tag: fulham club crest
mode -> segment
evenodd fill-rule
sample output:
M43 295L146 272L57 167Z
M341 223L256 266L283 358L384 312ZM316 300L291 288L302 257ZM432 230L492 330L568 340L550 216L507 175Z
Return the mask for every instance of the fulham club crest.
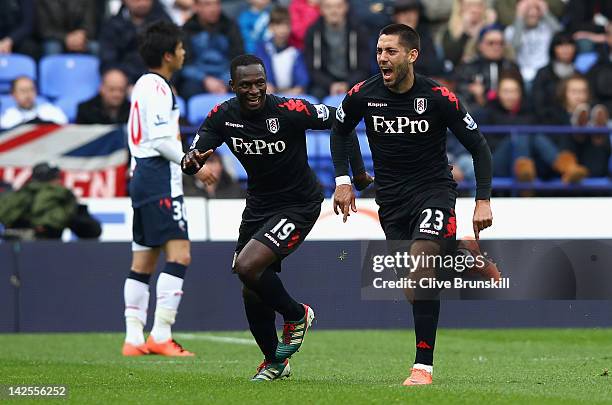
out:
M425 98L415 98L414 103L414 109L418 114L422 114L426 111L427 107L427 99Z
M267 128L271 133L276 134L279 130L279 123L278 118L269 118L266 120Z

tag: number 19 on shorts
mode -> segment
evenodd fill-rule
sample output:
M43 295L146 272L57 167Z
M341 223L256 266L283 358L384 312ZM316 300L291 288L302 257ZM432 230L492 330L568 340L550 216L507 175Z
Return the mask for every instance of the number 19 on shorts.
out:
M291 223L292 222L287 222L287 218L283 218L269 231L273 234L280 240L285 240L291 233L296 228L295 224Z

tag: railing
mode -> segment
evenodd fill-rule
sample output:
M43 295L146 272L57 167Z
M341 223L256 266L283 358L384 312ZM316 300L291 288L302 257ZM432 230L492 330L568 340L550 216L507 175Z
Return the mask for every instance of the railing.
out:
M612 179L608 177L597 177L587 178L578 183L572 184L567 184L558 179L547 180L537 179L532 182L520 182L512 177L494 177L492 182L493 190L507 190L513 195L517 195L520 190L577 191L598 191L612 194ZM510 126L480 126L481 131L487 136L494 136L509 135L514 144L519 137L540 134L559 136L571 134L599 135L603 133L612 134L612 129L605 127L582 127L534 125ZM333 191L334 184L333 177L333 167L329 150L329 131L308 131L307 138L309 161L311 166L317 173L326 190L328 197ZM363 155L368 169L372 171L372 163L366 139L365 131L361 125L357 130ZM182 132L188 141L193 137L197 127L181 127ZM459 190L469 190L475 187L474 183L464 182L459 182ZM239 169L239 180L245 180L243 171ZM612 157L609 164L609 173L612 173Z

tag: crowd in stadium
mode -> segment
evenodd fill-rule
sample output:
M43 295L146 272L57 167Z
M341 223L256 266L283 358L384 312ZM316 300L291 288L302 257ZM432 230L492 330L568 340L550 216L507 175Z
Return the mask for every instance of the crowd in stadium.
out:
M230 59L242 53L254 53L264 60L268 75L268 91L285 95L302 96L336 105L352 85L378 72L375 56L376 37L380 28L393 21L414 27L421 36L421 49L415 72L433 77L454 91L464 101L479 125L555 125L608 128L612 101L612 2L601 0L247 0L0 0L0 54L24 54L39 65L33 71L13 69L14 78L2 73L0 128L9 129L26 122L113 124L128 122L130 87L146 69L138 54L138 34L148 24L159 19L171 21L182 27L187 55L184 67L172 81L182 106L183 125L198 125L208 110L191 101L203 95L227 100ZM494 176L528 182L537 179L559 179L565 184L578 184L586 178L606 178L610 176L610 137L607 128L600 133L552 135L544 132L520 136L485 133L494 155ZM94 56L96 69L88 75L76 75L56 93L43 83L43 65L56 55L87 54ZM470 155L449 135L449 156L457 180L474 181ZM52 68L46 80L59 81Z

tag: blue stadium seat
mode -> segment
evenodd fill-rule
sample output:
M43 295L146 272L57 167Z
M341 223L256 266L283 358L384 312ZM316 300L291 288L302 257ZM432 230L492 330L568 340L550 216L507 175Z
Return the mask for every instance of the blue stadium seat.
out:
M330 105L328 106L338 107L344 98L346 94L340 94L336 95L330 95L326 97L322 100L323 104Z
M36 72L36 63L32 58L26 55L16 54L9 54L5 55L0 55L0 93L6 93L10 92L10 85L12 80L20 76L26 76L36 80L37 77Z
M2 115L5 111L7 109L14 106L15 105L15 101L11 95L0 95L0 115ZM43 96L37 96L36 101L38 103L44 103L48 102L48 99Z
M178 107L180 111L180 117L184 117L183 118L187 116L187 109L185 100L179 96L175 96Z
M223 102L233 97L234 93L218 94L205 93L207 94L201 94L191 97L188 102L188 115L187 113L188 121L193 125L200 125L206 116L214 106Z
M73 123L76 119L77 114L78 110L78 104L83 101L73 97L67 96L66 97L62 97L56 100L54 104L61 109L68 118L69 122Z
M357 136L359 141L360 147L361 152L364 157L371 157L371 152L366 134L362 132L359 132Z
M89 99L97 94L100 82L99 65L99 59L91 55L73 54L48 55L42 58L39 65L40 71L40 78L39 85L40 93L52 99L62 98L67 96L81 100Z
M278 96L287 98L292 99L290 98L297 99L303 99L311 103L312 104L319 104L320 102L317 98L311 95L305 94L297 94L299 95L291 94L284 94L280 93L282 94L277 94Z

